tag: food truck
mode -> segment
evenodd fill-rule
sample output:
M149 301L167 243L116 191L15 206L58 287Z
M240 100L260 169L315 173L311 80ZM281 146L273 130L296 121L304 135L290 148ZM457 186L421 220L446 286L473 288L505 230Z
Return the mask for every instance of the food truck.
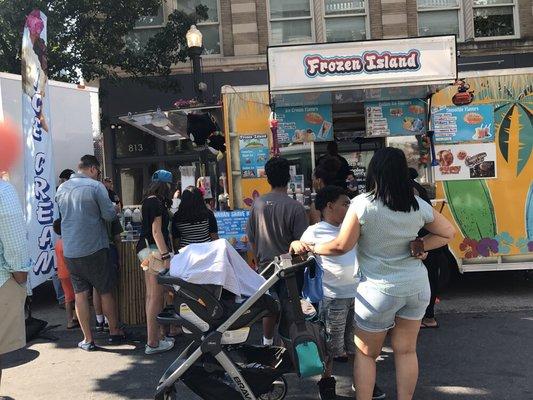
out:
M254 198L270 190L263 173L266 148L289 159L292 165L290 195L305 202L307 190L312 188L311 175L316 160L325 152L326 142L334 140L338 143L339 153L347 159L356 178L360 190L364 185L366 169L374 151L385 146L400 147L405 153L410 167L417 169L421 182L432 196L434 207L456 224L458 235L450 246L461 272L509 269L533 269L533 162L530 158L533 145L531 69L493 72L480 76L473 74L458 77L456 67L456 44L453 35L409 39L280 46L268 48L269 86L222 88L226 140L230 148L227 161L231 208L249 209Z

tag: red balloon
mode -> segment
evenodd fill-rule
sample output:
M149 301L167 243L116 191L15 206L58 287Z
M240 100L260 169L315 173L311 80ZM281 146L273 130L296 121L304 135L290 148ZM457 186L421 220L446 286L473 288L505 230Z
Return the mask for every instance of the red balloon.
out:
M9 171L14 165L20 157L22 148L22 136L19 129L10 121L5 120L0 123L0 173L3 171Z

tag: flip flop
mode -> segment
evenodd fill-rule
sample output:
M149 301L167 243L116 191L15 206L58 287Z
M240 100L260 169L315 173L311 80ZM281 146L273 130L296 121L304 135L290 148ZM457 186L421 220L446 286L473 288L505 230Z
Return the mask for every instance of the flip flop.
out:
M74 322L72 326L67 326L67 328L68 330L80 328L80 325L78 321L76 320L77 321L72 321Z
M436 325L429 325L423 322L421 322L420 330L421 329L438 329L439 327L439 325L437 321Z

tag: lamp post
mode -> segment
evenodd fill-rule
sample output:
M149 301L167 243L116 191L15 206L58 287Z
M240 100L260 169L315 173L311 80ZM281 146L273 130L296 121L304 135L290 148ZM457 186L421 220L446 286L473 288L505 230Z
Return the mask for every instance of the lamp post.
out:
M199 103L204 103L204 97L205 83L202 82L202 76L201 55L203 51L202 40L202 33L197 29L195 25L192 25L189 30L186 34L186 38L189 56L192 62L193 70L193 79L195 91L197 95Z

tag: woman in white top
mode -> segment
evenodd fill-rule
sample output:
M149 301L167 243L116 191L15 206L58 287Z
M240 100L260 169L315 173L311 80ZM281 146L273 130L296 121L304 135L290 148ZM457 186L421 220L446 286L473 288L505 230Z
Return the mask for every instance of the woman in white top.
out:
M431 297L427 272L421 261L429 250L444 246L454 237L455 229L442 215L434 211L432 207L416 196L410 183L405 155L400 149L385 148L376 152L370 163L367 178L367 192L353 199L338 236L326 244L296 243L291 246L294 252L309 250L320 255L340 255L349 251L358 243L357 255L362 283L358 285L355 307L357 325L355 339L357 349L354 376L358 400L371 400L376 376L375 359L379 356L387 332L391 330L391 341L395 357L398 400L410 400L413 396L418 376L418 364L416 352L416 344L421 320ZM411 241L417 238L417 233L423 227L430 232L423 240L420 247L411 255Z

